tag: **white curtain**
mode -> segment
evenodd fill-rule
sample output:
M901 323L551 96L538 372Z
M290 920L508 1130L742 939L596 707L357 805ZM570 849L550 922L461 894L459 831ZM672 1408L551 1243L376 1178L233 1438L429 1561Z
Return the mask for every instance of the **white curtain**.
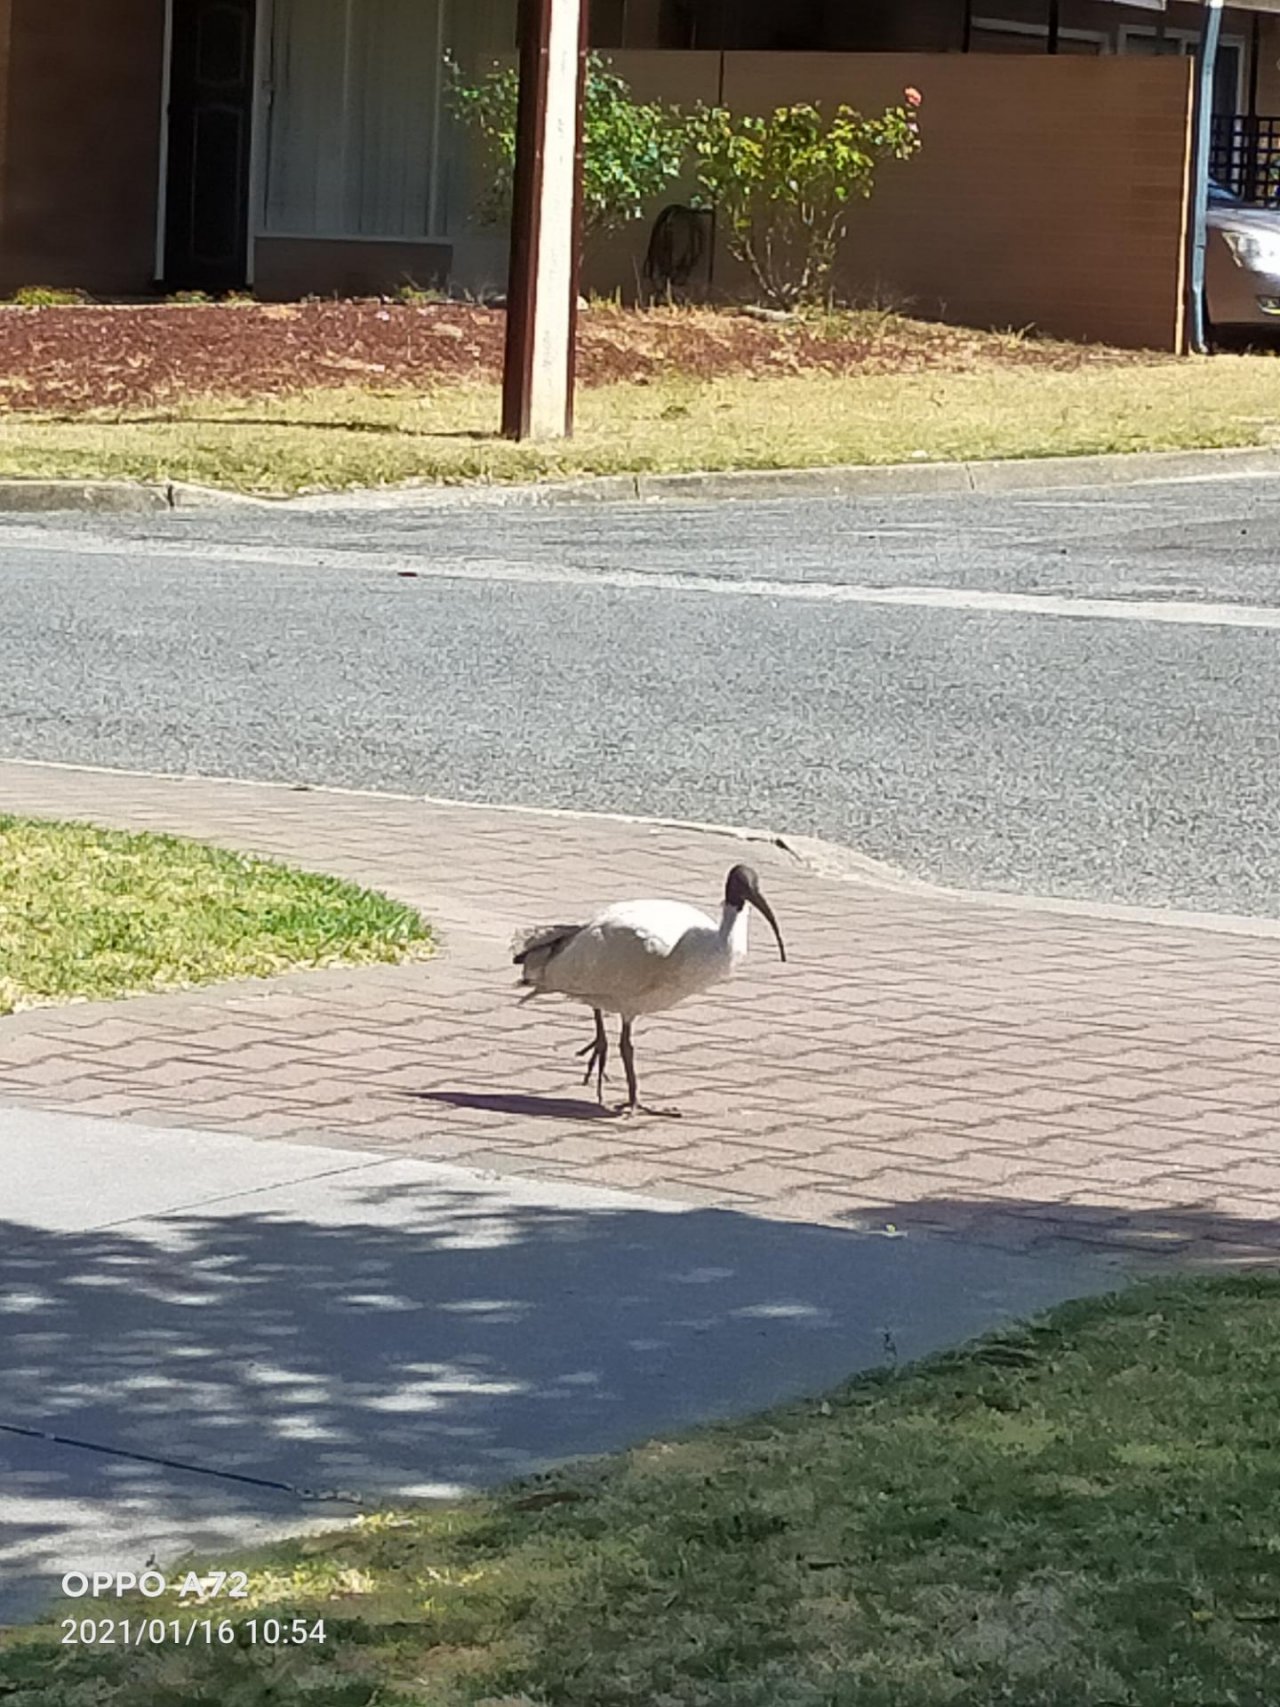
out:
M265 226L269 234L332 237L417 238L429 235L433 141L438 80L438 29L440 0L274 0Z

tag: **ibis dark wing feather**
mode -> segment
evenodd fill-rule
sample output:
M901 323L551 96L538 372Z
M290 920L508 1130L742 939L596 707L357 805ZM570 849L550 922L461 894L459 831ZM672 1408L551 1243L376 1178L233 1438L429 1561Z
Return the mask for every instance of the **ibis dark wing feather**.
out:
M536 987L540 986L542 974L546 968L580 932L583 927L579 924L558 924L558 925L534 927L517 934L513 944L513 963L522 968L521 984Z
M546 951L548 959L554 957L583 927L579 924L558 924L558 925L534 927L518 934L513 944L513 964L524 966L532 955L540 951Z

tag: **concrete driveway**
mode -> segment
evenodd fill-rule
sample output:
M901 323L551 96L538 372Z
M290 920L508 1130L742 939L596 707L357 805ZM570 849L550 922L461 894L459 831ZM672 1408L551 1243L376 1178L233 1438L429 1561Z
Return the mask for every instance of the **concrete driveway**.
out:
M879 1236L783 1222L561 1182L537 1184L358 1152L0 1107L0 1151L5 1157L0 1244L0 1621L15 1621L57 1601L63 1572L167 1567L190 1548L215 1556L275 1533L343 1521L371 1500L435 1498L831 1386L853 1371L920 1355L1064 1298L1114 1285L1118 1271L1083 1252L1049 1261L944 1238Z

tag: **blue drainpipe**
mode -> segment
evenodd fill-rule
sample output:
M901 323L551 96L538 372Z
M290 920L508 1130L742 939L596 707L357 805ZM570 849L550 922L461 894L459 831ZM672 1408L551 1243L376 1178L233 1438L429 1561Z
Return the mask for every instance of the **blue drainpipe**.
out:
M1189 277L1190 342L1193 352L1205 354L1207 347L1204 285L1210 152L1213 117L1215 76L1224 0L1205 0L1205 12L1197 58L1198 70L1193 107L1193 127L1194 145L1191 191L1191 247Z

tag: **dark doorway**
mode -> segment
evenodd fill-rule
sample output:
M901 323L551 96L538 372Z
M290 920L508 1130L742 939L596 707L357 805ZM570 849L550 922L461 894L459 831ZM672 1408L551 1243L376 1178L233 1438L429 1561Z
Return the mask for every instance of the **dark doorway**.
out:
M164 284L171 289L198 289L214 292L241 288L247 283L250 165L257 0L173 0Z

